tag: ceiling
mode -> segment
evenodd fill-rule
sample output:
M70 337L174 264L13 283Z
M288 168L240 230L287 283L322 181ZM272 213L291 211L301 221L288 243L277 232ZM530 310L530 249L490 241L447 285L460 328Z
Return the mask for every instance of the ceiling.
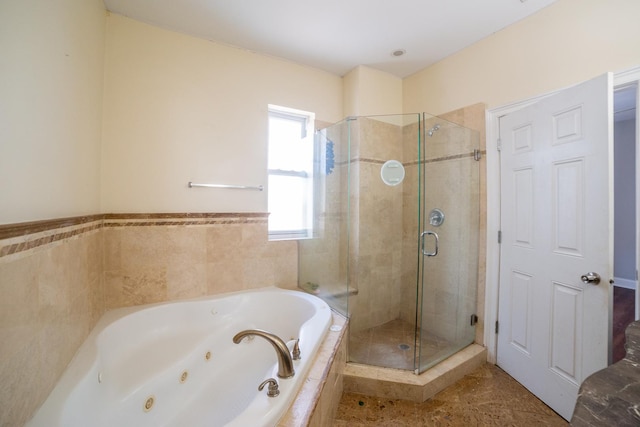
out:
M404 78L526 17L555 2L556 0L212 0L103 0L109 11L157 26L321 69L342 76L358 65L364 65ZM403 56L395 56L391 53L400 50L407 51Z

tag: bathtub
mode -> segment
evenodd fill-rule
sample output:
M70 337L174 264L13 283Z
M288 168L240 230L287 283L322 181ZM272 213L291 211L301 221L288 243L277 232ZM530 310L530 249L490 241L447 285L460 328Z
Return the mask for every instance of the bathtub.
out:
M166 303L114 310L105 314L80 348L54 389L27 426L106 426L191 426L274 426L286 412L304 381L315 354L329 327L331 320L331 310L322 300L309 294L270 287L246 292L239 292L180 302ZM277 378L278 365L276 353L271 344L261 337L246 338L237 345L232 340L235 334L245 329L264 329L284 339L290 349L298 337L302 359L294 361L295 375L289 379ZM267 397L267 386L259 393L258 386L267 378L276 378L280 393L277 397Z

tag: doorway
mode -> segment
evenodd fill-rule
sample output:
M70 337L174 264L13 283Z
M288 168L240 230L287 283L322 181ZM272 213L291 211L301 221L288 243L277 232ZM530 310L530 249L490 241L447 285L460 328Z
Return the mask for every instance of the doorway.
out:
M487 111L487 118L487 225L488 240L487 249L487 280L485 320L485 340L488 350L488 361L496 364L497 356L497 327L498 312L501 308L498 303L500 268L500 248L499 244L501 219L500 214L501 195L500 191L500 164L498 152L499 136L499 118L533 104L550 95L542 95L534 99L530 99ZM637 89L637 84L640 79L640 67L623 72L615 73L613 83L616 89L631 85ZM638 228L636 223L635 232L632 230L635 246L634 263L638 266L638 241L637 232ZM635 297L634 318L638 318L638 294L631 290ZM619 304L616 310L612 309L609 314L622 314ZM629 203L635 204L637 210L638 197L634 197ZM637 165L638 150L637 149L634 157ZM636 126L635 132L637 145L638 130ZM613 347L609 341L609 348ZM634 193L637 193L638 185Z
M636 243L637 229L636 223L637 199L637 175L636 168L637 126L636 122L637 108L637 83L617 87L614 92L614 183L614 274L615 278L612 323L612 363L619 361L625 356L625 329L635 318L635 307L637 287L637 269L636 265L637 253Z
M612 157L613 145L610 121L612 110L610 102L612 84L610 75L603 75L573 87L564 89L529 106L500 118L501 232L500 272L497 364L567 420L571 417L580 384L588 375L607 366L608 356L610 280L613 275L610 255L612 251L609 230L612 223Z

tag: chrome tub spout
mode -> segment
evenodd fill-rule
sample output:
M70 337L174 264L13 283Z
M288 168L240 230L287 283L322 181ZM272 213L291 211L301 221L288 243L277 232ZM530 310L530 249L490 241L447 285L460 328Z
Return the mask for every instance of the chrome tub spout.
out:
M245 330L238 333L233 337L233 342L238 345L244 337L251 336L258 336L263 338L271 344L276 352L278 363L278 377L283 378L290 378L294 376L295 372L293 367L293 363L291 355L287 346L283 340L277 336L269 332L258 329L252 329L248 330Z

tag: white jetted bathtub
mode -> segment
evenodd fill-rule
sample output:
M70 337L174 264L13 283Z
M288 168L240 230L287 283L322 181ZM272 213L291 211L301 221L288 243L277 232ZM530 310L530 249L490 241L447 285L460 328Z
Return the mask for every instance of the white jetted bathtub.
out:
M105 314L83 344L49 397L27 425L32 426L96 427L151 426L273 426L284 415L306 377L307 372L331 322L331 311L325 302L309 294L275 288L219 295L201 299L114 310ZM273 345L261 336L251 336L234 345L233 338L239 332L252 329L265 330L280 337L291 350L298 338L302 358L293 361L295 375L288 379L278 378L278 359ZM268 386L258 392L258 385L270 378L276 378L280 393L277 397L267 397Z

